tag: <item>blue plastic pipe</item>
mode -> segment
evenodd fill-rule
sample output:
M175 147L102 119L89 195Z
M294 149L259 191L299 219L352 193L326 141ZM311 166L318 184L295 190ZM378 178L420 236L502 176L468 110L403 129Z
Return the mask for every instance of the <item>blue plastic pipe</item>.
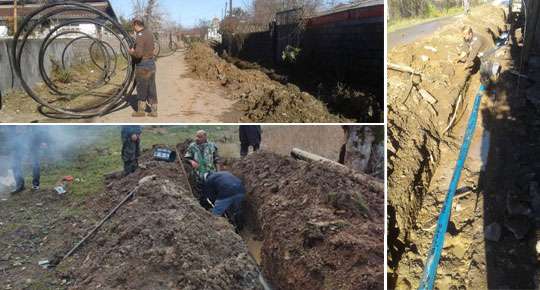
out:
M485 86L481 85L476 95L471 115L470 115L465 135L459 154L459 156L443 206L441 213L438 219L437 225L433 239L432 246L425 264L424 272L418 290L432 290L436 276L437 269L444 243L444 239L451 213L453 198L454 198L463 167L468 154L469 149L476 126L481 98L485 90Z

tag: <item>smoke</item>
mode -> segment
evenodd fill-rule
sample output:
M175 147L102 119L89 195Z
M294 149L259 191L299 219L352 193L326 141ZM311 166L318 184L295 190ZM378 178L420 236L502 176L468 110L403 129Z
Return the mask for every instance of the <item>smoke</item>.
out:
M15 181L12 170L9 169L10 160L8 158L0 156L0 199L2 199L6 197L7 193L13 191L15 188Z
M13 190L14 184L13 173L11 169L15 160L20 160L23 167L23 174L27 175L31 173L28 168L34 158L39 158L43 167L61 161L77 158L83 150L90 145L94 144L106 127L100 126L58 126L36 125L10 125L6 126L0 126L0 193Z

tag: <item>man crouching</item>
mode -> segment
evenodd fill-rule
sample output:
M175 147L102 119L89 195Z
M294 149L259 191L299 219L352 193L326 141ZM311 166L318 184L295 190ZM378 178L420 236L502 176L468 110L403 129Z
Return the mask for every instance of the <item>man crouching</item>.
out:
M245 197L246 191L244 185L240 179L229 172L225 171L221 171L217 172L206 173L203 191L204 197L214 204L212 211L213 215L222 216L226 211L230 214L229 218L236 227L239 232L243 228L242 208L242 203Z

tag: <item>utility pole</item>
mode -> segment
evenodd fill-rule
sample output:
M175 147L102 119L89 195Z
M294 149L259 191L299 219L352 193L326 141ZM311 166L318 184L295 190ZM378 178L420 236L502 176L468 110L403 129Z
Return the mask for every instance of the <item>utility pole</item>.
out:
M17 0L14 0L14 6L13 11L14 15L13 19L14 18L13 22L14 20L14 33L13 31L14 35L16 33L18 29L17 14L17 7L18 5Z
M231 18L233 13L233 9L232 6L233 8L232 0L229 0L229 5L230 3L229 8L229 14Z

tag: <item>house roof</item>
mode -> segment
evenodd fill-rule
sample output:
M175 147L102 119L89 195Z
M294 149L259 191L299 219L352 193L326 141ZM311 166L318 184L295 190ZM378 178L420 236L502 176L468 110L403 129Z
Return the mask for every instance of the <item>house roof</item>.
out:
M78 0L75 2L81 2L90 5L107 14L116 20L117 20L117 17L109 1L110 0ZM24 17L28 15L42 5L35 0L19 0L18 5L17 14ZM0 0L0 19L5 19L5 18L13 16L13 10L14 0ZM56 18L71 18L89 16L89 14L75 11L72 12L59 14ZM48 2L56 2L53 0L48 0Z

